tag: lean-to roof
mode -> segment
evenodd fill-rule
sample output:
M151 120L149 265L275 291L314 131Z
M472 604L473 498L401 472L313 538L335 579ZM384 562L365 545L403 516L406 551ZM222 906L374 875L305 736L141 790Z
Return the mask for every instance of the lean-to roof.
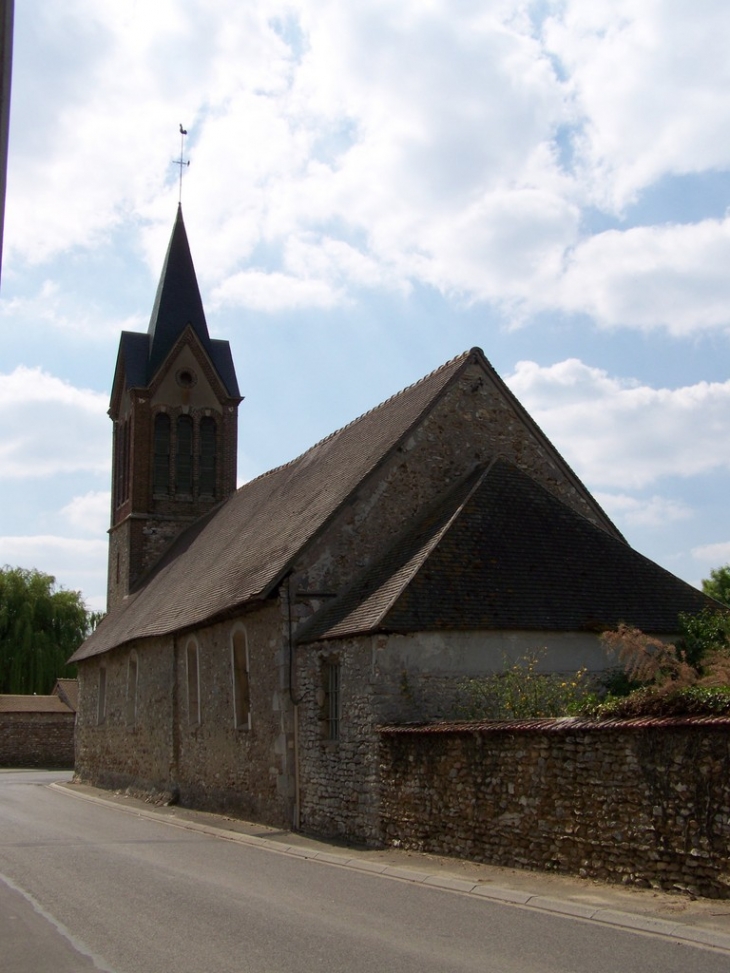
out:
M317 614L298 635L300 643L373 632L406 632L440 630L600 631L624 622L651 633L676 633L678 612L698 612L712 603L705 595L633 550L623 541L585 518L511 463L496 459L489 467L478 469L444 496L437 505L393 543L385 555L365 572L346 593Z

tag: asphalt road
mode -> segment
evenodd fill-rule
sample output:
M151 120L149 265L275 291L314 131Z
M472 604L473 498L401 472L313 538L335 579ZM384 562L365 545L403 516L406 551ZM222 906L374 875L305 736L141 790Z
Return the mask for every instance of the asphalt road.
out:
M438 973L683 973L728 973L730 955L682 942L491 901L289 855L179 827L113 807L79 800L46 785L63 774L0 772L0 972L5 973L84 973L95 970L129 973Z

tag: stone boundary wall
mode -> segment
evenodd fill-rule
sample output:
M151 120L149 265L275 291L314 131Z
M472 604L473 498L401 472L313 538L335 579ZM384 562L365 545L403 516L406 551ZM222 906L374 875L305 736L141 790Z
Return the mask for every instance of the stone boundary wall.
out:
M0 767L39 767L51 769L70 769L74 767L74 748L75 714L69 711L68 715L56 713L4 713L0 715Z
M730 896L730 719L722 718L609 721L563 720L380 728L381 827L383 843L506 866L554 870L612 881L725 898Z

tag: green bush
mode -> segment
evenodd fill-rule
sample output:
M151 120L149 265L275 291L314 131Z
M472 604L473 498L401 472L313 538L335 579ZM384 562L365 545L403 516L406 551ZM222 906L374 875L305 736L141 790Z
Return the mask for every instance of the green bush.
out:
M694 716L730 715L730 687L692 686L675 687L671 685L660 686L647 686L636 690L627 696L616 698L609 698L603 701L593 700L586 704L583 711L585 715L600 719L617 718Z
M711 656L719 652L727 652L730 647L730 615L710 608L706 608L696 614L680 613L678 619L680 634L677 647L684 660L699 671L703 668L703 663Z
M546 650L538 650L523 657L511 665L505 661L503 672L463 680L459 687L460 702L457 708L457 717L470 720L483 719L505 720L565 716L577 712L582 702L592 687L585 667L570 675L539 672L537 667Z

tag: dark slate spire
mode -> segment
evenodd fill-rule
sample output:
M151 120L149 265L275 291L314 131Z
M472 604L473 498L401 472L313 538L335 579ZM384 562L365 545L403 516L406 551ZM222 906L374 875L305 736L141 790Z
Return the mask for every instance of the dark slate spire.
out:
M149 376L152 378L188 324L192 326L208 356L214 361L215 357L212 349L201 298L180 206L178 210L163 268L148 329L150 341Z

